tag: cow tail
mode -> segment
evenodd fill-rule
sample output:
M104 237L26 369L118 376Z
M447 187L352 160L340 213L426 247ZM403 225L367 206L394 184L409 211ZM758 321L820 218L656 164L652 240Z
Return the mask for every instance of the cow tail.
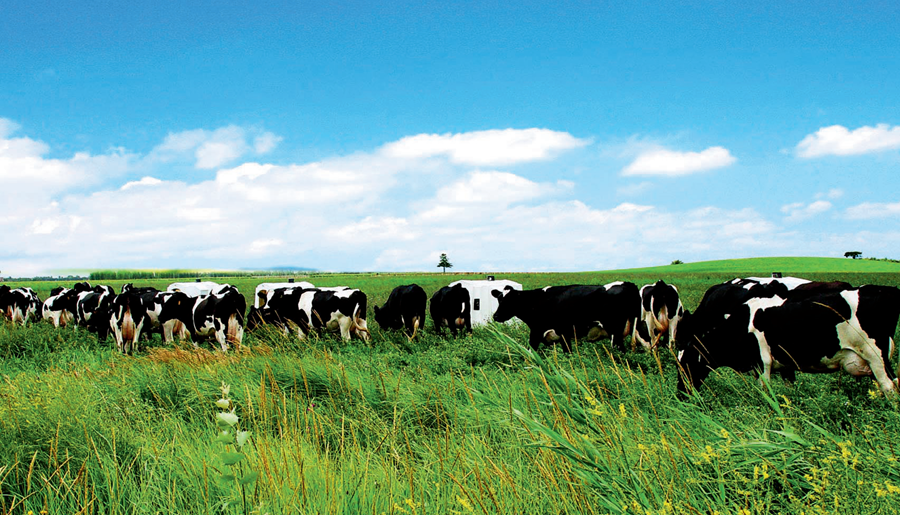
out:
M663 325L657 317L656 314L657 309L651 309L651 314L652 320L656 329L656 331L661 332L667 328L667 326ZM667 308L664 303L662 310L668 318L668 313Z
M129 306L127 305L123 316L122 327L122 337L128 348L130 348L130 343L133 341L135 333L135 325L131 311Z
M227 328L226 341L230 343L240 345L240 342L238 338L238 333L239 325L237 317L237 313L233 313L228 317Z
M418 316L414 316L413 319L412 323L413 327L413 331L412 335L410 339L412 340L416 338L417 331L420 325L420 317Z
M369 332L367 328L363 326L360 322L361 318L360 315L361 309L361 305L357 304L354 309L352 317L351 333L355 331L362 338L367 339ZM366 333L366 336L361 335L362 332Z

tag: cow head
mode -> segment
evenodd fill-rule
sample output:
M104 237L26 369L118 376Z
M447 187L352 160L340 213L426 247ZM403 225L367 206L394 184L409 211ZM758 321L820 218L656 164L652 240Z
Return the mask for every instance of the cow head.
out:
M685 398L687 394L693 392L709 375L711 371L711 367L706 350L700 343L689 345L679 353L678 359L680 371L678 379L677 391L680 398Z
M263 307L264 308L256 308L255 306L251 306L247 315L246 328L249 331L253 331L262 326L271 323L269 319L271 314L274 313L271 309Z
M376 323L380 326L387 329L402 329L403 325L401 322L398 312L387 309L387 306L381 308L376 305L373 308Z
M493 316L494 321L501 322L505 322L518 315L522 307L521 297L522 293L508 285L502 290L492 290L491 295L498 299L498 307Z

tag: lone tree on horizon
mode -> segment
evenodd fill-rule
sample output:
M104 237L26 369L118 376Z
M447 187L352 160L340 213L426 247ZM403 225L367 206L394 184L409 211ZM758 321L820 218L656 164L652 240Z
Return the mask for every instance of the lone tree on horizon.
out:
M436 266L444 269L442 273L446 273L446 268L451 268L454 266L449 261L446 253L442 253L440 256L438 265Z

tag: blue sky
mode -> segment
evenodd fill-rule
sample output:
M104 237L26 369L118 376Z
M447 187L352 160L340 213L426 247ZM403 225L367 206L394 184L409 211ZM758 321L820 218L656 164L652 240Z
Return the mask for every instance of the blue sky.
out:
M0 5L0 268L0 274L24 275L69 268L261 267L291 265L331 270L433 270L442 251L461 270L590 270L736 257L779 255L839 256L852 249L870 256L900 257L900 104L900 6L895 2L782 2L599 3L395 2L379 6L369 2L157 2L138 4L57 1Z

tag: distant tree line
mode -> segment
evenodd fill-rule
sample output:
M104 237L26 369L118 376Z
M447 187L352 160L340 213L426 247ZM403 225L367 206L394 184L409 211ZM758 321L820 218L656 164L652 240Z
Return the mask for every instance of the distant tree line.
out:
M863 259L873 261L882 261L887 262L900 263L900 260L891 258L880 258L869 257L865 258L861 258Z
M77 275L68 275L66 276L46 276L24 277L17 278L11 277L0 277L0 281L18 282L37 281L71 281L75 282L84 280L89 278L87 276Z

